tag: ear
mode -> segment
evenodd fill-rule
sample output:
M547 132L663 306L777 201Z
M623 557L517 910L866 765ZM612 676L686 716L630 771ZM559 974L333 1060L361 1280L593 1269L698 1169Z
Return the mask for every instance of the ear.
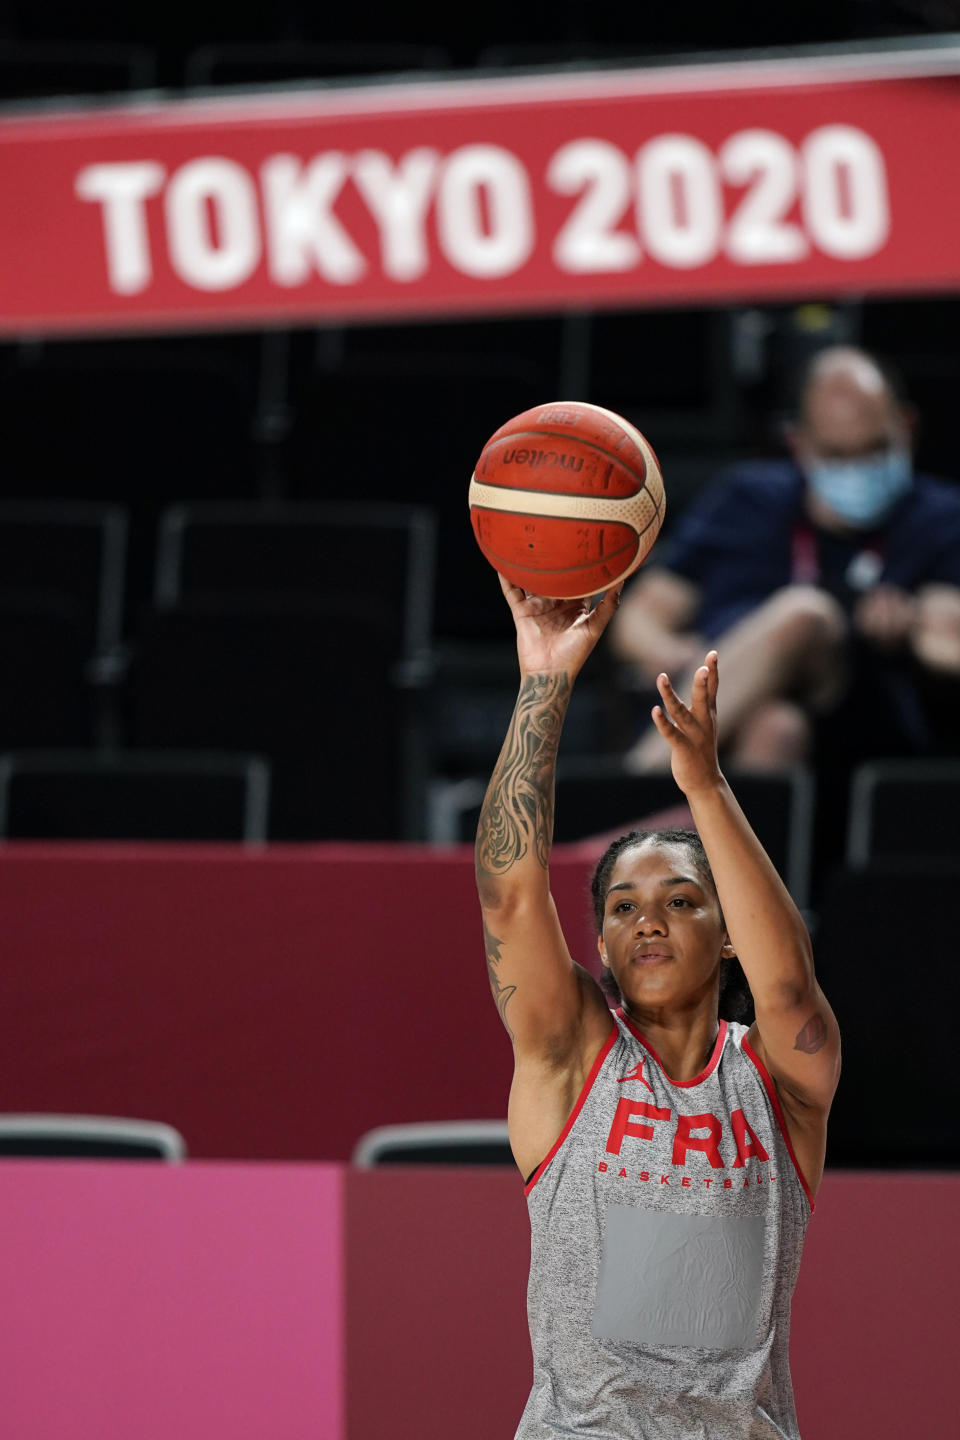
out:
M909 403L903 403L899 408L901 421L909 447L912 451L917 448L920 426L920 417L919 412L915 406Z
M602 935L597 937L597 947L602 965L609 969L609 962L606 955Z

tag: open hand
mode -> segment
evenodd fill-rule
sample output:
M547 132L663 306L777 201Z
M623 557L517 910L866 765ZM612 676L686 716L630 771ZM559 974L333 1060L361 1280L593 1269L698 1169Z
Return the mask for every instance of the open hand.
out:
M913 595L893 585L879 584L862 596L857 603L853 612L854 625L857 631L878 648L892 650L904 645L907 641L915 622L917 610L917 600Z
M652 719L658 731L670 744L672 773L679 788L687 797L697 790L711 787L721 779L717 754L716 717L716 698L718 686L718 657L715 649L707 654L704 665L698 668L693 679L690 706L683 705L665 672L658 675L656 683L664 705L652 708Z
M510 606L516 627L519 662L522 674L566 672L572 681L594 648L619 603L622 583L606 592L591 610L589 598L564 600L530 594L498 575L503 592Z

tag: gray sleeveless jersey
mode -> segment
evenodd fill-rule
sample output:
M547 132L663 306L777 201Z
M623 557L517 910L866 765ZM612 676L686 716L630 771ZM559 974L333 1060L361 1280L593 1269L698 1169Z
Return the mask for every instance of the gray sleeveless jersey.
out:
M747 1026L721 1020L715 1048L703 1072L688 1082L672 1082L642 1034L620 1012L562 1135L526 1186L532 1230L528 1307L535 1380L515 1440L579 1437L606 1440L799 1440L788 1358L790 1307L812 1200L796 1162L771 1078L746 1040Z

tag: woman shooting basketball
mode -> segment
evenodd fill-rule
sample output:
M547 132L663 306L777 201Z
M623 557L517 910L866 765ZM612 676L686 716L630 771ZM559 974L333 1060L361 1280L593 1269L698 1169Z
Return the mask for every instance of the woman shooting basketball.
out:
M516 1051L508 1124L513 1153L526 1179L533 1240L528 1299L535 1377L516 1440L580 1436L609 1440L798 1440L788 1356L790 1307L806 1227L823 1170L827 1117L840 1073L840 1037L835 1017L816 980L807 928L718 769L716 742L717 654L696 672L688 708L661 674L654 723L670 748L673 773L699 831L637 832L611 845L593 877L600 961L622 1004L612 1015L598 982L569 955L549 889L555 758L573 683L619 602L612 589L595 606L529 595L500 578L516 624L521 686L511 725L483 803L475 859L492 990ZM749 1026L718 1010L722 984L739 959L757 1016Z

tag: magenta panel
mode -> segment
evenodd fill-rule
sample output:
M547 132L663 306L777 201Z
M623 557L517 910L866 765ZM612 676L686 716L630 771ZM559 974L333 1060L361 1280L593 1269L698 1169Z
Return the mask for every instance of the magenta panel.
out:
M0 1343L4 1434L24 1440L285 1440L344 1440L343 1252L343 1175L339 1166L165 1165L161 1163L8 1161L0 1165Z

